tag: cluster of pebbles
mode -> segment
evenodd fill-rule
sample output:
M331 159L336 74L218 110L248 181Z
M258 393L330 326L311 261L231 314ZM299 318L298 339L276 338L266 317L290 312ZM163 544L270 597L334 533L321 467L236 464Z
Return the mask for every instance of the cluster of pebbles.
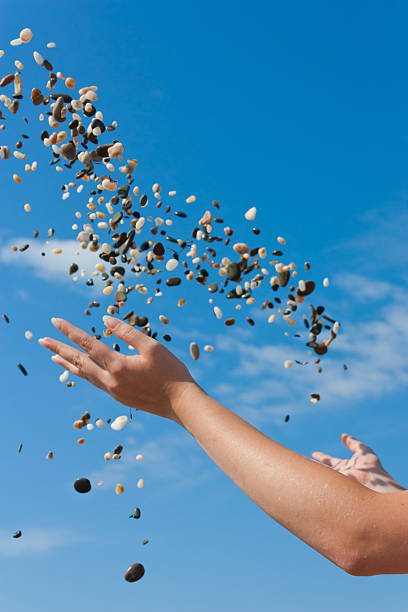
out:
M84 201L83 210L76 210L72 229L76 234L79 249L87 249L99 256L99 261L85 282L89 286L101 282L100 300L90 301L85 310L86 316L103 304L108 315L115 315L149 336L168 342L172 340L170 333L158 331L170 324L171 299L177 295L177 307L182 308L188 301L175 288L194 282L209 294L209 303L214 317L226 326L255 325L253 309L259 306L269 324L282 317L288 328L286 335L301 338L301 334L288 332L297 324L296 313L315 291L316 283L308 277L310 262L304 262L304 280L294 262L288 261L283 250L287 240L277 236L278 248L268 248L260 240L261 229L253 227L251 241L240 241L234 230L220 215L220 205L216 200L204 210L198 211L195 194L185 197L183 206L174 207L175 189L165 192L158 182L145 192L136 184L134 176L138 160L125 154L125 144L113 137L118 122L107 123L98 107L98 88L95 84L78 88L75 79L54 69L53 64L37 51L33 52L35 65L43 69L38 75L38 84L25 99L23 92L23 65L18 59L14 63L16 70L4 75L0 81L0 101L5 110L0 110L0 132L6 130L7 121L22 110L25 101L39 109L39 121L46 124L40 134L40 141L50 154L50 166L67 178L61 185L62 199L67 200L75 191ZM308 315L302 314L309 354L315 354L314 362L321 373L321 359L338 333L339 323L327 315L324 306L310 306ZM23 143L29 136L23 133L18 143L0 145L0 159L7 163L24 164L24 172L29 173L37 170L37 161L28 159ZM154 321L149 317L148 306L165 294L169 311ZM143 576L144 567L136 563L127 570L125 579L133 582ZM74 260L67 271L75 282L87 275ZM25 27L17 38L10 42L12 46L30 43L32 32ZM84 477L74 482L74 489L83 494L91 490L91 483ZM88 412L74 423L75 428L94 428ZM122 430L129 418L121 415L110 424L113 430ZM105 452L105 460L120 460L121 446ZM191 341L189 348L193 361L200 359L200 349L196 341ZM244 218L253 225L258 212L253 205L244 214ZM99 334L93 325L91 331L97 339L112 335L106 328ZM22 172L12 170L10 176L17 183L24 181ZM60 381L72 387L68 371L60 375ZM30 245L10 245L16 253L26 251ZM185 229L173 233L173 223L182 221ZM54 229L47 230L47 242L53 239ZM122 494L125 488L119 483L116 487L116 494ZM139 294L129 310L132 292ZM286 359L283 366L290 369L295 363ZM311 393L312 403L320 399L319 393ZM204 352L214 351L214 345L204 345ZM97 418L95 427L104 427L105 423ZM29 214L32 205L25 203L24 210ZM27 370L19 363L21 373L27 376ZM234 308L234 317L223 313ZM329 287L329 279L325 278L321 285ZM62 249L54 248L52 254L59 255ZM30 340L34 335L28 330L25 337ZM39 230L33 230L34 239L39 236ZM119 352L120 348L116 342L112 347ZM56 43L48 43L47 48L54 48ZM78 225L84 215L87 222ZM7 315L3 314L4 322L9 323ZM141 478L137 487L144 486ZM300 366L309 363L296 361Z

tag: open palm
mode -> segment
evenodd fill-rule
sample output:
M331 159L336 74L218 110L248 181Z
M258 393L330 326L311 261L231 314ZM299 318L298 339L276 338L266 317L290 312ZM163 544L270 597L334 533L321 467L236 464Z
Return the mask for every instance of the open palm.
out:
M330 467L350 478L370 488L379 492L395 492L395 490L405 490L405 488L398 484L386 471L383 467L378 457L372 449L352 436L344 433L341 436L341 440L346 447L354 453L349 459L342 459L330 456L321 452L313 452L312 457L321 463Z

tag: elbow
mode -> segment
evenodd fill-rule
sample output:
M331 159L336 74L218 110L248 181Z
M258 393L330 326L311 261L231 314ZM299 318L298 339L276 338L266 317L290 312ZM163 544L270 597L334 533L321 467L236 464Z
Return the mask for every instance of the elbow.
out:
M381 573L378 569L376 561L372 556L368 554L368 548L354 544L349 547L348 550L343 553L341 562L339 565L346 573L352 576L371 576Z

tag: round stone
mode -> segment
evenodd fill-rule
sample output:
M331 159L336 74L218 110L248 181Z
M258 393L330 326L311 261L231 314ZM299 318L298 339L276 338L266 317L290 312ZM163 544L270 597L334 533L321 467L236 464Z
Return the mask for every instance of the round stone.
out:
M118 417L111 423L111 428L116 431L119 431L124 428L128 420L128 416L123 415Z
M143 565L139 563L135 563L130 566L126 571L124 575L125 580L129 582L135 582L142 578L145 572Z
M74 483L74 489L79 493L86 493L90 491L91 489L91 485L90 481L86 478L78 478Z

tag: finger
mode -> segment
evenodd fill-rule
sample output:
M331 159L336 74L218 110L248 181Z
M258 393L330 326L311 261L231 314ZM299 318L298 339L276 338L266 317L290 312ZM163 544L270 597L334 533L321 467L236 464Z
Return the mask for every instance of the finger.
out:
M107 369L109 363L115 355L114 352L101 342L97 340L79 328L76 327L67 321L59 318L52 318L51 321L55 327L87 353L90 357L96 361L103 367Z
M156 341L143 333L135 329L127 323L123 322L116 318L105 315L103 318L104 323L112 332L116 336L142 353L146 348Z
M77 368L81 377L101 380L105 372L105 371L87 355L70 346L50 338L40 338L38 342L42 346L52 351Z
M368 448L362 442L358 440L354 437L348 434L343 433L342 435L341 433L341 440L346 447L354 453L357 452L361 452L365 447Z
M341 459L336 457L332 457L324 453L320 452L313 452L311 456L321 463L330 467L334 468L340 463L338 462L344 461Z
M104 390L104 387L100 381L96 379L86 378L82 372L78 368L68 361L67 361L58 355L53 355L51 358L53 362L67 370L76 376L80 377L90 382L99 388Z

